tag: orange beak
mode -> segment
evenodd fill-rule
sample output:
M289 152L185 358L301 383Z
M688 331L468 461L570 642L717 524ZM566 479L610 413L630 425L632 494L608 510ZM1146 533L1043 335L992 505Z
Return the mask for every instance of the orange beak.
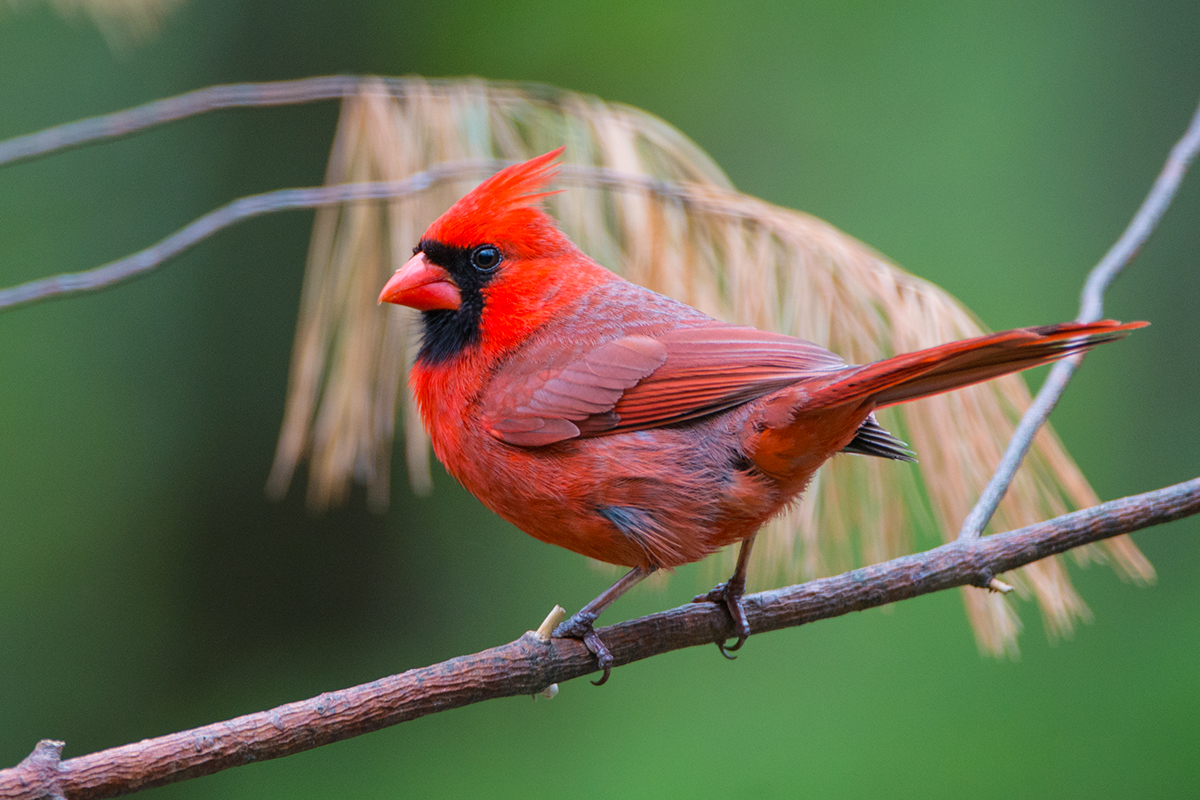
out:
M461 305L461 294L451 277L444 269L428 262L423 253L418 252L398 270L384 286L378 298L379 303L387 302L407 306L424 311L438 309L457 310Z

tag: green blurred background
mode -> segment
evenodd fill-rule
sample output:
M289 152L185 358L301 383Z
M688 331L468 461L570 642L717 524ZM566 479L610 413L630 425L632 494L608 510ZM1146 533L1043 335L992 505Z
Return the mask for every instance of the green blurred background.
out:
M712 154L742 190L821 216L956 294L995 329L1073 318L1083 275L1123 229L1200 98L1200 7L1197 3L685 3L525 4L194 0L169 18L158 40L113 50L86 21L64 21L40 4L0 9L0 139L215 83L344 72L533 79L640 106L676 125ZM411 497L398 460L393 507L383 517L367 513L362 495L324 517L305 513L300 482L280 504L262 494L279 424L311 213L257 219L203 244L152 276L101 294L0 314L0 765L16 764L40 737L65 738L69 756L223 719L502 643L537 625L555 602L577 609L611 579L571 553L542 545L497 521L442 474L431 498ZM1180 797L1200 794L1200 521L1189 520L1136 535L1160 574L1158 586L1137 590L1101 567L1073 573L1096 618L1070 641L1049 645L1034 607L1021 602L1023 656L1016 662L981 659L955 592L754 639L734 663L707 646L621 668L604 689L569 682L555 701L510 699L457 710L289 758L156 790L157 798L805 796ZM93 266L146 246L220 203L255 191L320 183L337 110L326 102L307 107L217 112L128 139L0 170L0 286ZM1200 175L1192 175L1148 247L1110 293L1108 314L1154 326L1092 356L1054 415L1056 427L1104 499L1193 478L1200 470L1200 270ZM620 601L613 620L683 603L708 578L703 565Z

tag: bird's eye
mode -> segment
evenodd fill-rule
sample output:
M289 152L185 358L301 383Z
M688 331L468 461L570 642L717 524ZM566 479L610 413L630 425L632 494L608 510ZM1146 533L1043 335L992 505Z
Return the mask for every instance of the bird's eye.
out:
M482 272L491 272L498 266L502 259L501 253L496 247L489 245L483 245L474 249L471 254L471 263L478 270Z

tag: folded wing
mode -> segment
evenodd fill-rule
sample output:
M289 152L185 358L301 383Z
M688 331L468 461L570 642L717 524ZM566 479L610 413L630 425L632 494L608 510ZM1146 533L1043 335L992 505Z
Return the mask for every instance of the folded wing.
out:
M489 392L492 401L482 408L484 423L497 439L519 446L542 446L567 439L664 426L716 413L760 397L801 380L846 368L841 358L817 345L792 337L745 327L716 324L671 330L653 335L631 335L608 341L576 355L566 364L536 371L511 369L498 374L494 380L503 383L505 391Z

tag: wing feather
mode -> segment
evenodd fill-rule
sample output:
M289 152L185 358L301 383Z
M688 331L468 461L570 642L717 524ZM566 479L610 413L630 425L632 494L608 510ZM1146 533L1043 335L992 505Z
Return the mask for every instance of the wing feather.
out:
M725 410L811 377L846 367L838 356L814 344L785 335L719 324L669 330L655 335L627 335L575 353L567 363L546 369L541 363L536 371L518 366L502 370L494 379L506 388L490 394L495 399L481 409L485 423L496 438L517 446L536 447L573 438L670 425Z
M845 368L842 358L819 346L790 336L744 327L722 325L672 330L658 337L667 349L668 357L665 364L650 376L625 392L613 410L621 418L616 430L652 427L684 421L731 408L818 374Z

